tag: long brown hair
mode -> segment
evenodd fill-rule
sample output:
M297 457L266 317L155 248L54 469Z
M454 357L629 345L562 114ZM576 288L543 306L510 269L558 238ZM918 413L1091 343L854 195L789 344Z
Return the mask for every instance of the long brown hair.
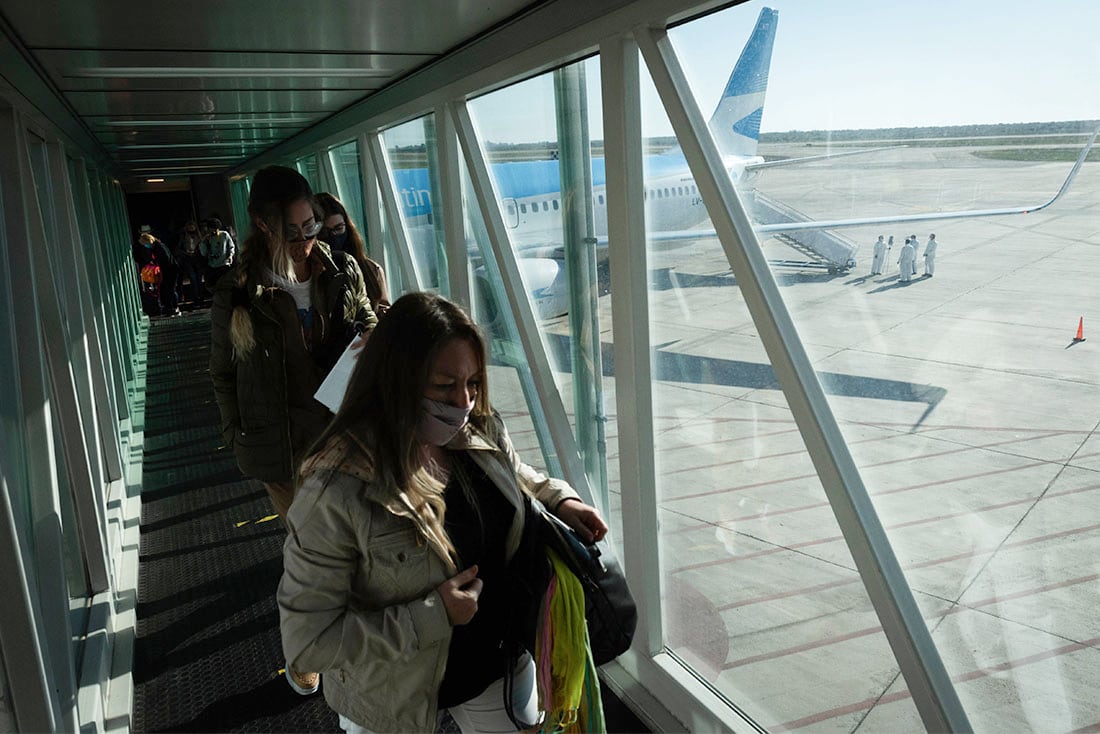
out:
M315 195L315 199L323 214L323 219L339 214L344 220L348 233L344 249L354 257L362 270L366 271L368 259L366 253L365 242L356 225L349 216L345 207L335 196L327 192L320 192Z
M477 358L480 384L469 419L471 426L495 443L498 431L492 416L487 380L485 342L476 325L460 307L439 295L426 292L414 292L399 298L371 334L359 356L344 399L336 416L311 449L310 456L320 452L333 436L349 432L365 450L377 484L386 499L396 499L403 493L452 553L453 549L443 527L443 485L428 473L416 434L422 411L422 401L434 361L441 349L453 339L462 339L469 343Z

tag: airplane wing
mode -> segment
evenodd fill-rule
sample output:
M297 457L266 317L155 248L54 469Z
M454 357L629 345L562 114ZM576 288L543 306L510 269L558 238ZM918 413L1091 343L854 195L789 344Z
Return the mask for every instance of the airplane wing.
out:
M1082 150L1057 193L1047 201L1039 204L988 209L932 212L830 220L809 220L753 225L756 231L762 233L786 232L845 228L881 224L935 221L1032 213L1047 208L1063 196L1075 178L1092 148L1100 132L1099 126ZM687 230L653 232L648 235L653 242L689 241L716 237L714 229Z
M744 166L744 171L755 171L792 165L841 157L860 155L909 147L906 145L896 145L822 154L818 155L784 159L779 159L757 163L749 163Z

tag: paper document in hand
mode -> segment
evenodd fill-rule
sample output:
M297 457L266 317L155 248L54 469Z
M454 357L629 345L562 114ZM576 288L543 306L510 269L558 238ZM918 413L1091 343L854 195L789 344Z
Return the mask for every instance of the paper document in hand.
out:
M333 413L337 412L345 394L353 372L357 362L357 358L362 349L352 350L352 344L358 343L360 339L356 338L349 344L315 394L314 398L330 409Z

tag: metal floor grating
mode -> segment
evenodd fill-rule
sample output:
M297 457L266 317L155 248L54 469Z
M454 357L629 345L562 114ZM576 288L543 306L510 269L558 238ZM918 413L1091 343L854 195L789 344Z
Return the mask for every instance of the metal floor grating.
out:
M210 323L208 310L151 321L148 345L139 579L134 670L133 730L140 732L339 732L336 716L320 696L300 697L292 691L278 672L283 665L274 592L282 571L282 544L285 534L260 483L242 477L218 430L219 417L208 373ZM640 722L603 687L609 732L646 731ZM448 718L441 731L459 731Z

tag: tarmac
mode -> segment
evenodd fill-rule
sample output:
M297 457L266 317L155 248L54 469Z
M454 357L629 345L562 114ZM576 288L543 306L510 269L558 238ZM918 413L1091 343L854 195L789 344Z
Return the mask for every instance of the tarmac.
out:
M1100 731L1100 619L1095 612L1100 570L1100 330L1096 263L1100 238L1100 164L1087 163L1065 196L1048 209L1025 215L843 229L861 246L854 271L838 275L787 268L773 273L886 533L975 731ZM650 287L650 336L654 349L655 434L665 630L668 647L768 731L916 732L924 728L880 626L722 250L713 238L661 253ZM817 220L1040 204L1056 193L1072 164L995 161L974 157L967 148L907 148L762 173L754 185ZM513 369L495 366L491 379L494 403L502 409L522 455L539 464L536 438ZM613 530L621 528L614 376L604 380ZM906 235L918 235L918 276L908 285L899 283L896 259ZM896 237L883 275L869 276L871 248L879 233ZM939 244L934 278L922 277L924 244L933 231ZM610 297L601 297L601 328L605 354L611 349ZM761 244L771 258L791 258L791 250L772 238ZM568 411L573 410L568 366L556 375ZM568 333L566 320L546 325L550 334ZM1084 342L1073 340L1082 317Z

